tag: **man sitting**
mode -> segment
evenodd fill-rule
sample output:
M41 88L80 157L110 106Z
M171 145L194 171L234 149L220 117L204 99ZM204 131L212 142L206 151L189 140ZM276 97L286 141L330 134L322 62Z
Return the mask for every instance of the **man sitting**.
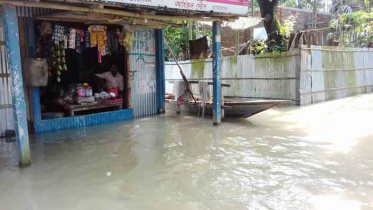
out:
M105 80L106 88L111 89L119 89L119 95L121 98L124 90L124 83L123 76L118 72L118 68L117 66L113 64L111 67L110 71L105 72L100 74L96 74L96 76L100 78Z

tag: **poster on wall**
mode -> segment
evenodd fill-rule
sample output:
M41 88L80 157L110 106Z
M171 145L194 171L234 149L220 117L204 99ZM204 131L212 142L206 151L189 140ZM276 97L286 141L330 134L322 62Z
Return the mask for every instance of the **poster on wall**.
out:
M212 13L219 13L239 15L246 15L248 12L249 0L93 0L95 1L111 3L118 3L138 5L145 6L154 7L158 7L176 9L185 10L198 11Z

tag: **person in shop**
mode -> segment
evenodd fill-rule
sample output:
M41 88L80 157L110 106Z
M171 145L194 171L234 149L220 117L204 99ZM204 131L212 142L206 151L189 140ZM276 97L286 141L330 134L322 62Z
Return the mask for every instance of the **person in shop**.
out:
M111 66L110 71L105 72L100 74L95 74L97 77L105 80L105 84L108 91L111 89L117 89L119 93L118 93L120 98L123 94L124 88L124 82L123 77L118 71L118 67L114 64L112 65ZM116 97L118 97L117 95Z

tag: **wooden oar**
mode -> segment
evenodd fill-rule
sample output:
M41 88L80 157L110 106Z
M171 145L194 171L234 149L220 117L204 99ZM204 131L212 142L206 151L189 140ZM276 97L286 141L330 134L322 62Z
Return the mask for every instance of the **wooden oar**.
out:
M196 103L197 105L196 100L190 88L190 84L183 71L177 59L168 43L167 38L165 43L170 51L173 58L173 59L177 65L180 71L181 77L182 75L183 80L186 84L187 88L186 92L189 92L195 103L195 105Z

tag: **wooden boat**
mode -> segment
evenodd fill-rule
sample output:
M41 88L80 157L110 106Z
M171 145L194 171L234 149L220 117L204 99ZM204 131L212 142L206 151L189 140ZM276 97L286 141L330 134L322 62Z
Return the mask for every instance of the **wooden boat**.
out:
M287 100L260 100L246 101L238 99L226 99L222 108L222 117L247 118L259 113L265 111L274 107L286 103L291 102ZM191 114L202 115L201 101L197 101L197 105L193 100L189 102L184 104L180 106L180 112L185 113ZM177 100L167 99L166 108L176 111L178 105L176 101ZM213 115L213 103L207 103L205 107L204 114L207 115Z
M191 89L190 84L198 84L202 81L189 81L186 77L183 71L170 47L166 41L166 44L170 51L172 56L178 67L184 83L186 88L184 94L190 94L190 96L193 101L187 101L180 105L174 95L170 94L166 94L166 108L170 109L174 108L177 113L184 112L192 113L200 115L213 115L213 103L207 103L203 109L201 106L201 101L196 100ZM227 117L231 117L246 118L254 115L269 109L275 106L285 103L290 102L286 100L259 100L253 101L227 100L224 99L224 102L222 106L222 118ZM221 84L221 87L230 87L230 84ZM208 82L207 85L213 85L213 82Z

